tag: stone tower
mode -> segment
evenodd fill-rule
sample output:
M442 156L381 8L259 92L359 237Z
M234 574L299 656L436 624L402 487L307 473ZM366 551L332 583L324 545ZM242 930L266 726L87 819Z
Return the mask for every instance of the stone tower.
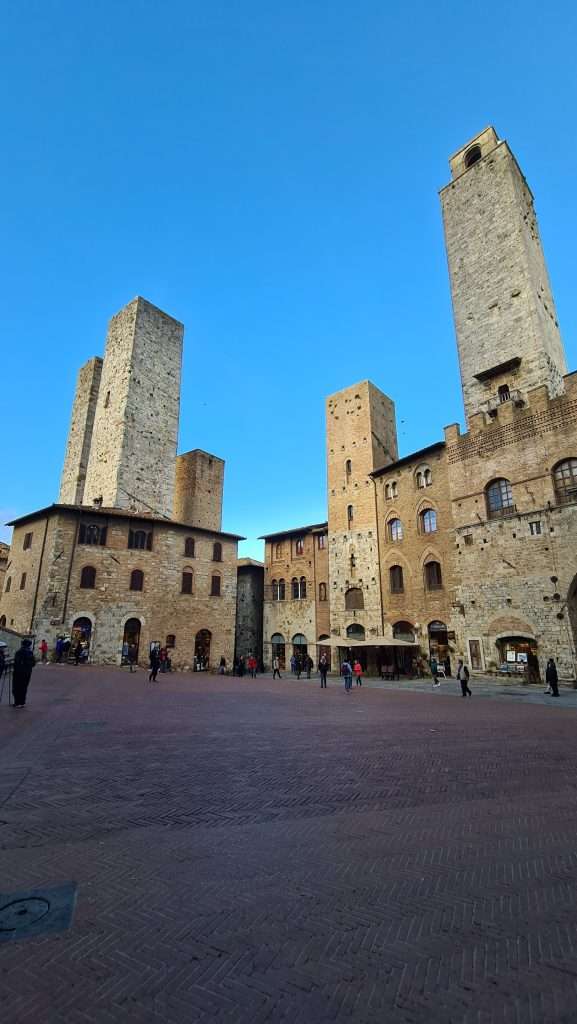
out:
M84 500L84 490L93 432L94 422L103 362L100 357L94 357L81 367L78 376L59 495L59 504L82 504Z
M490 412L498 402L512 398L520 404L530 389L546 383L552 396L563 389L562 377L567 371L557 318L534 209L532 194L509 146L490 126L450 157L451 183L440 191L466 418L480 411Z
M173 517L175 521L219 532L222 525L222 510L224 471L224 460L201 450L197 449L176 457L176 467Z
M364 629L367 641L373 636L382 635L383 625L378 563L377 517L375 487L369 473L396 460L398 456L394 403L368 380L333 394L326 400L329 533L329 572L331 635L345 636L348 626Z
M105 507L115 507L172 517L179 413L183 325L138 296L111 319L109 325L84 492L84 504L100 503Z

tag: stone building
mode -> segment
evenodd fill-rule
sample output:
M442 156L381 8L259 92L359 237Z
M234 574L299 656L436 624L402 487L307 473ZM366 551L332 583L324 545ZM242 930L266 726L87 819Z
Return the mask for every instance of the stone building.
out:
M0 595L2 594L4 587L5 576L8 565L10 553L10 546L4 542L0 542Z
M235 636L235 657L247 657L252 653L261 663L263 655L263 613L264 591L264 566L262 562L248 558L239 558L237 565L236 631Z
M112 318L103 360L96 356L80 369L58 503L15 519L10 561L0 602L0 626L46 638L51 646L62 635L84 642L95 662L120 662L129 653L145 664L152 642L169 648L175 668L233 661L235 635L238 536L221 531L224 462L198 449L181 456L176 455L183 326L139 297Z
M451 179L441 196L467 431L464 435L457 424L446 427L445 438L403 458L398 458L393 402L366 380L327 399L328 539L329 635L322 638L339 657L348 649L371 669L395 667L408 672L417 653L451 662L463 655L474 671L521 672L536 680L549 656L555 656L562 678L575 679L577 646L577 375L568 373L531 192L507 143L489 127L450 158ZM313 528L266 537L265 651L273 645L275 632L287 638L306 631L320 641L313 603L282 599L274 579L298 574L298 565L274 558L277 538L293 545L298 537L311 553Z

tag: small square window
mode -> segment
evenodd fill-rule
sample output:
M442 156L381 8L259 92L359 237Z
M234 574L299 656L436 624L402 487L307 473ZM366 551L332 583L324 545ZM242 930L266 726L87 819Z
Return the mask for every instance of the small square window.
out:
M304 538L300 538L295 541L295 553L298 557L298 555L303 555L304 551Z
M27 549L31 548L32 544L33 535L32 531L25 534L23 544L23 550L27 550Z
M533 536L541 535L542 531L542 525L540 521L534 521L529 523L530 534Z
M472 535L465 535L464 540L465 545L470 547L473 543L473 539Z
M25 571L21 576L20 585L20 590L24 590L25 588L27 575Z

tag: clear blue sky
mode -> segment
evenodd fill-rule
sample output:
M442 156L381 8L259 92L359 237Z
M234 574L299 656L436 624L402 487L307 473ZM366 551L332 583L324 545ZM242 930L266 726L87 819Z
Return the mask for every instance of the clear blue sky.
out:
M180 450L202 447L226 459L224 527L252 538L243 553L260 554L257 535L325 518L324 395L368 376L397 404L401 455L439 439L444 425L463 418L437 188L448 182L447 156L490 122L510 142L533 190L570 367L577 367L577 317L574 240L577 235L577 160L575 48L577 9L573 3L499 2L391 4L380 0L197 2L191 0L20 1L2 6L0 81L3 102L0 277L2 290L1 521L56 500L77 369L90 356L102 352L108 318L138 293L186 323Z

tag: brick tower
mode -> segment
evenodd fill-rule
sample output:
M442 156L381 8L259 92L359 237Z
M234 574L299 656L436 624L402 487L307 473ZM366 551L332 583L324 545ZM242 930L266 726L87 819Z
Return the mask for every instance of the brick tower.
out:
M521 403L530 389L545 383L553 397L563 389L562 376L567 372L563 348L533 204L533 196L509 147L490 126L450 157L451 183L440 191L465 409L467 420L478 411L490 412L493 405L510 397Z
M111 319L109 324L84 491L84 504L100 503L104 506L122 508L172 517L180 396L180 386L183 325L138 296Z
M68 504L83 504L85 481L91 446L95 416L103 363L102 358L94 357L81 367L78 376L59 495L59 503Z
M363 628L367 640L382 633L383 626L378 564L377 519L375 489L369 474L398 458L394 403L368 380L331 395L326 402L329 532L329 571L331 635L345 636L347 627L354 626Z

